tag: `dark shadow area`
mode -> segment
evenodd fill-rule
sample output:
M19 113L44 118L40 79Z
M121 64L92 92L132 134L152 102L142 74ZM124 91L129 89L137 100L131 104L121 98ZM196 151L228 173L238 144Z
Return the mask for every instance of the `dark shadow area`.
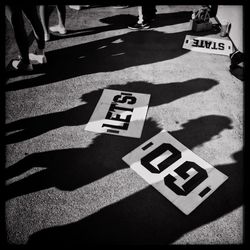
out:
M116 203L106 207L95 213L77 222L62 226L45 229L33 234L30 238L28 245L53 245L62 246L83 245L81 246L100 244L168 244L176 240L184 234L204 224L212 221L242 205L243 200L242 195L242 151L234 153L233 158L234 162L230 164L214 166L229 177L227 181L220 187L194 211L190 215L186 216L169 201L151 186L135 194ZM187 122L181 130L171 132L171 134L181 142L184 137L187 142L192 141L192 145L195 146L208 140L213 136L230 127L231 121L227 117L213 115L203 117ZM124 147L127 147L125 140L120 143L120 138L116 140L119 146L118 151L114 142L115 137L109 138L109 145L103 145L105 136L100 135L87 150L89 150L98 145L102 147L102 152L106 162L107 158L106 151L110 151L110 146L114 147L114 161L108 160L107 165L110 169L112 165L126 167L120 158L125 151L129 151L130 146L123 151ZM151 121L147 121L145 128L155 130L152 134L160 132L158 127ZM137 145L133 144L130 149ZM202 135L208 131L207 135ZM103 169L103 165L98 170ZM48 158L47 154L44 158Z
M230 66L229 70L233 76L234 76L238 79L242 81L244 81L245 76L244 78L245 73L244 71L244 67L240 66L241 65L238 65L234 66Z
M130 25L135 23L138 21L138 17L130 14L119 14L121 15L117 15L103 18L98 21L109 25L95 27L82 30L82 35L86 34L89 35L100 33L102 32L115 30L127 28L129 24ZM181 12L167 13L161 13L156 15L156 19L151 24L151 28L157 28L167 26L184 23L189 22L190 18L191 20L192 11L179 11ZM69 34L64 35L64 37L73 37L81 35L80 33L78 34L74 34L74 30L70 30ZM208 32L213 34L216 30L212 30ZM203 35L202 31L198 33L196 31L196 35L199 34ZM81 30L77 31L80 32ZM215 32L218 33L219 31Z
M70 191L90 183L120 169L129 167L122 161L122 157L162 130L157 125L152 119L147 119L144 126L142 137L139 139L101 134L96 137L91 145L87 148L80 148L57 150L32 154L27 156L15 164L6 169L6 178L8 179L21 174L35 167L45 168L44 170L37 172L23 179L6 186L6 198L8 199L25 194L37 191L51 187L57 187L58 189ZM192 120L185 124L181 130L171 132L172 135L188 146L196 146L210 140L213 136L218 134L225 129L231 129L231 122L229 118L222 116L211 115Z
M45 189L51 187L57 187L58 189L70 191L80 187L86 185L120 169L127 168L127 165L120 159L131 150L161 131L156 122L151 119L145 121L143 133L140 139L102 134L98 135L93 142L88 148L76 148L50 151L32 154L27 156L20 161L6 169L6 178L8 179L21 174L35 167L43 167L44 170L31 175L6 187L6 194L8 199L21 195Z
M51 33L53 37L50 41L67 38L69 38L87 35L91 35L103 32L121 29L127 28L131 24L136 23L139 17L129 14L120 14L118 15L112 16L100 19L99 21L103 23L108 25L88 28L82 29L67 29L67 34L61 35L55 33ZM190 20L192 12L188 11L180 11L182 12L168 13L163 13L157 14L157 18L152 24L152 28L162 27L165 26L188 22ZM69 16L66 18L72 21L75 17ZM83 19L85 18L84 13L81 18ZM72 15L76 14L72 12ZM70 13L67 14L70 15Z
M152 22L152 27L156 28L166 26L189 22L190 19L192 14L192 11L179 11L181 12L165 13L161 13L157 14L156 12L156 17L154 22ZM114 28L112 27L124 28L138 21L138 17L130 14L120 14L122 15L117 15L100 19L100 21L106 24L109 24L112 30L118 28Z
M132 32L87 43L64 48L52 51L46 53L48 62L47 65L34 65L34 71L27 74L43 74L32 78L19 80L9 83L5 87L6 91L15 90L43 85L76 77L87 74L91 74L99 72L110 72L130 67L144 65L176 58L190 51L181 48L186 35L192 33L192 31L186 31L168 34L168 33L151 30L141 32ZM89 35L98 31L102 32L106 30L119 29L121 24L128 22L128 20L132 18L128 15L120 15L102 19L110 25L82 30L76 30L76 33L69 31L69 34L64 36L74 37L74 35L79 36L85 34ZM155 21L154 26L155 27L180 23L188 20L189 12L179 12L166 14L162 18L159 13L158 21ZM20 73L10 71L6 73L6 78L17 77ZM206 35L210 32L201 32L195 35ZM57 39L56 36L53 36L53 39Z
M188 52L188 50L182 49L182 45L187 32L183 32L171 34L150 30L152 31L140 32L132 32L87 43L47 52L46 54L48 63L42 67L39 65L35 65L33 74L44 74L40 76L13 82L6 84L5 89L8 91L21 89L38 86L65 80L87 74L91 74L101 72L111 72L134 66L149 64L175 58Z
M71 109L59 112L28 118L18 120L5 125L5 132L9 133L5 138L5 143L8 144L18 142L29 139L47 132L54 129L64 126L77 126L86 124L89 120L101 95L103 90L101 89L86 94L81 97L82 102L83 100L87 104L80 105ZM206 91L217 85L217 80L198 78L182 82L176 82L172 83L155 85L151 83L141 81L135 82L130 82L125 85L111 85L107 88L123 91L128 91L149 94L151 95L149 106L156 106L168 103L191 94L194 94L199 92Z

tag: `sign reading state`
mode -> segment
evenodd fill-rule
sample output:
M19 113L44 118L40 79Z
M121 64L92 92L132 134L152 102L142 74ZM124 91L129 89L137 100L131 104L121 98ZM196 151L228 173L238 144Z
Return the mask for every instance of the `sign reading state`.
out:
M232 52L232 42L229 40L225 39L221 39L209 37L197 37L189 35L186 35L183 45L183 48L188 49L193 51L209 53L216 54L225 55L229 56Z

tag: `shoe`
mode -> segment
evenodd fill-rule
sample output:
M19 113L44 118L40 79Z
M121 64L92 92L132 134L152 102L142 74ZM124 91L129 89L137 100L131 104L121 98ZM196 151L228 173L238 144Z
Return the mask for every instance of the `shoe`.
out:
M22 71L26 71L29 72L33 70L33 67L31 63L28 63L24 62L22 58L18 58L20 59L13 60L12 63L12 67L16 70Z
M244 68L240 66L236 65L230 65L230 66L229 70L231 74L237 78L242 81L244 81Z
M36 51L35 53L29 53L29 57L30 61L34 64L45 64L47 63L47 59L44 53L44 52L39 53L39 52Z
M78 10L81 10L81 6L79 5L70 5L68 6L72 9Z
M231 60L231 64L233 65L237 65L241 63L242 61L243 63L243 53L238 50L234 51L233 53L229 55Z
M116 5L111 7L114 7L112 8L121 9L128 8L130 6L128 5L123 5L125 6L121 5Z
M45 32L44 39L45 43L46 42L50 40L50 34L48 33L46 34Z
M49 30L52 32L57 32L61 34L66 34L66 29L63 27L58 26L60 25L54 25L56 26L49 27Z
M150 28L150 24L148 23L143 23L139 24L141 23L137 23L133 25L129 25L128 28L132 30L140 30L149 29Z

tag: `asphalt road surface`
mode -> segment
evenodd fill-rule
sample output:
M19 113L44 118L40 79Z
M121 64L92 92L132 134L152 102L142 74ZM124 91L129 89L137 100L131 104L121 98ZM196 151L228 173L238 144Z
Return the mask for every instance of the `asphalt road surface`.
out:
M47 66L35 66L34 72L28 75L11 75L5 83L6 103L6 190L5 205L7 242L12 245L29 244L33 246L49 245L61 246L107 244L243 244L243 218L244 207L242 193L243 180L242 171L243 133L243 82L236 78L229 72L230 60L229 56L190 51L182 48L185 36L190 33L189 20L193 9L200 6L157 6L157 18L151 29L144 31L131 31L126 27L137 19L137 6L119 9L108 6L92 6L77 11L67 7L66 27L68 32L65 36L52 35L52 40L46 43ZM188 216L183 213L147 183L122 161L122 157L162 130L166 130L189 149L223 173L228 176L228 180ZM84 129L92 114L103 90L108 88L117 90L151 94L148 111L141 138L133 138L90 132ZM6 21L6 34L5 38L6 50L5 62L6 68L11 60L19 55L11 25ZM218 32L203 32L198 35L220 38ZM51 26L57 22L56 13L52 7L50 22ZM31 52L37 45L30 34ZM30 33L30 26L26 21L27 29Z

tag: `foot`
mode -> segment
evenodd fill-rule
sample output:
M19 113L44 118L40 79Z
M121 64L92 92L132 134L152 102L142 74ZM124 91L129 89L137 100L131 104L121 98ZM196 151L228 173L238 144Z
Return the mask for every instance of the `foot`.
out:
M241 63L242 61L243 63L243 53L238 50L235 50L231 55L230 53L231 65L237 65Z
M128 5L116 5L112 7L114 8L121 9L128 8L130 6Z
M72 9L78 10L81 10L81 6L79 5L70 5L68 6Z
M29 53L29 57L30 61L34 64L43 64L47 63L47 59L44 53L44 50L40 50L38 49L34 52L36 53Z
M28 63L24 62L22 58L14 60L12 62L12 67L16 70L20 71L24 71L29 72L33 70L33 67L31 63Z
M45 33L44 38L45 43L46 42L50 40L50 34L49 33Z
M140 30L149 29L150 28L150 24L148 23L137 23L133 25L129 25L128 28L132 30Z
M65 27L62 27L58 25L56 25L51 27L48 29L52 32L57 32L61 34L66 34L67 33Z

